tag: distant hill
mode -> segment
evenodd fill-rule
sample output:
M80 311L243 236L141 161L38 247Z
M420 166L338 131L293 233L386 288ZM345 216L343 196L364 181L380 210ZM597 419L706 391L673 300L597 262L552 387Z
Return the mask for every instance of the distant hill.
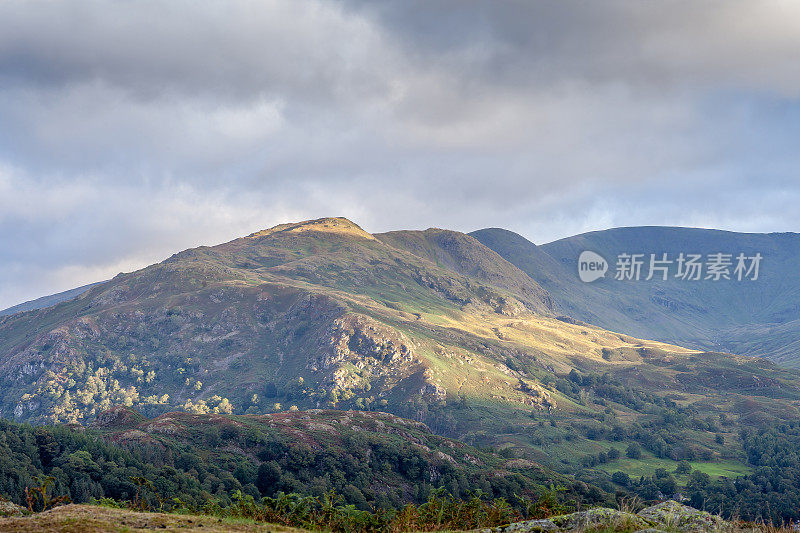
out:
M76 297L102 282L99 282L86 285L51 295L45 296L26 302L16 305L0 311L0 316L9 315L49 307L61 302L69 300Z
M793 233L769 234L748 234L690 228L634 227L592 232L537 246L515 233L500 229L488 229L472 232L473 236L528 274L548 291L561 312L592 324L638 337L663 341L703 350L721 351L767 358L785 365L800 366L800 235ZM673 264L668 281L661 281L659 271L651 281L644 281L649 269L650 253L676 261L680 253L711 254L719 252L736 255L743 252L748 258L758 253L763 256L758 280L688 281L674 278L678 265ZM609 262L610 270L606 277L591 283L580 282L577 273L578 256L585 250L597 252ZM641 281L620 281L614 279L616 258L623 253L645 255Z

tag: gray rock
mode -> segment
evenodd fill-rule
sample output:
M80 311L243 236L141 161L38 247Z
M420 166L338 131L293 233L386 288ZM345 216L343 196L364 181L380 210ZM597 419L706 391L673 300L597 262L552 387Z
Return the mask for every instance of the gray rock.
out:
M670 500L660 504L646 508L639 512L638 516L651 524L673 530L698 532L719 529L727 524L721 517L683 505L674 501Z
M620 528L630 529L634 528L639 529L647 528L650 525L637 515L607 508L595 508L589 510L550 518L551 521L561 529L565 531L588 528L586 527L599 526L614 525Z
M608 508L596 508L546 519L524 521L505 526L483 529L480 533L546 533L560 531L578 531L588 529L634 530L638 533L661 533L665 531L697 532L697 533L721 529L729 524L718 516L683 505L674 501L668 501L645 509L636 514L632 514Z
M510 525L503 531L508 532L530 533L543 532L556 531L558 528L555 523L548 519L539 519Z
M538 519L521 522L513 523L507 526L498 527L491 530L494 533L542 533L555 531L559 530L558 526L549 519Z
M20 516L24 513L25 509L24 508L9 501L5 500L0 500L0 517Z

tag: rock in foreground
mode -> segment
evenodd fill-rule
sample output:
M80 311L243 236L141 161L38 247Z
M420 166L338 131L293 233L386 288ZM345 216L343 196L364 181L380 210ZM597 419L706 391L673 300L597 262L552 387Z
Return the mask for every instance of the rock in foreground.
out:
M676 531L697 532L717 530L730 525L720 517L683 505L674 501L668 501L644 509L636 514L605 508L598 508L544 519L521 522L483 531L501 533L538 533L564 531L579 531L589 529L599 529L617 531Z
M649 523L674 530L687 531L705 531L713 529L719 529L727 524L721 517L680 504L671 500L639 511L638 515Z
M19 516L23 515L25 510L24 508L9 501L0 499L0 517L4 517Z

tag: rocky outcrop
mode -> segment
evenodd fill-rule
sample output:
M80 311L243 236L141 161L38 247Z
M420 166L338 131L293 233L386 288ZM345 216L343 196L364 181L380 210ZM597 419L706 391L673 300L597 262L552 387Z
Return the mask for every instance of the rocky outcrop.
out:
M526 403L538 409L544 409L549 412L553 409L557 407L557 404L548 391L538 384L527 380L519 379L517 389L527 394Z
M441 401L446 399L447 390L439 384L435 383L425 383L420 389L420 394L424 397L437 401Z
M330 368L337 363L347 360L352 362L357 367L380 364L390 366L412 362L413 354L408 340L396 330L365 316L354 313L350 313L334 321L330 334L330 342L329 349L324 351L311 365L323 370Z
M125 428L134 427L142 423L146 419L141 414L132 409L121 406L116 406L100 413L92 424L92 427L99 428L113 427L120 428Z
M689 531L696 532L718 529L724 526L725 522L721 517L683 505L671 500L642 510L637 514L648 522L660 528L667 528L671 530Z
M567 531L579 530L599 526L614 526L623 529L642 529L648 527L649 524L639 517L630 513L606 508L589 509L589 510L551 518L551 520L560 530Z
M550 519L536 519L538 520L533 520L511 524L507 526L493 529L484 529L481 533L497 532L510 533L542 533L559 531L559 527Z
M6 500L0 499L0 517L5 517L22 516L25 510L24 508L12 502Z
M658 531L702 532L719 530L729 525L721 517L683 505L674 501L667 501L644 509L636 514L605 508L599 508L543 519L525 521L490 529L483 529L481 533L538 533L562 531L574 531L593 530L653 532Z
M316 355L310 358L306 368L320 375L320 388L329 393L358 395L363 391L369 391L375 383L380 383L386 388L413 374L415 359L412 344L404 335L395 329L366 316L354 313L349 313L334 320L328 332L323 337Z

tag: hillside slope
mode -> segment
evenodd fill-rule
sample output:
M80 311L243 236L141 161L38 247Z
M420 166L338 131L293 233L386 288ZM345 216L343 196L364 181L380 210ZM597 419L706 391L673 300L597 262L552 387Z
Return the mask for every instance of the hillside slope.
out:
M45 308L66 301L70 300L76 297L102 282L86 285L58 293L41 297L33 300L18 304L0 311L0 316L10 315L27 311Z
M699 349L729 352L768 358L790 366L800 365L800 275L800 234L748 234L687 228L640 227L615 229L588 233L537 246L507 230L489 229L472 232L473 236L527 273L547 290L563 313L611 330ZM644 280L648 273L650 254L675 260L682 254L712 254L718 252L751 256L758 253L763 256L758 280L736 280L731 266L731 279L690 281L675 278L677 265L672 264L669 279L663 282L657 274L650 282ZM577 276L577 257L585 250L597 252L609 262L610 270L606 277L589 284L581 282ZM615 259L622 253L645 254L641 281L621 281L614 279Z

